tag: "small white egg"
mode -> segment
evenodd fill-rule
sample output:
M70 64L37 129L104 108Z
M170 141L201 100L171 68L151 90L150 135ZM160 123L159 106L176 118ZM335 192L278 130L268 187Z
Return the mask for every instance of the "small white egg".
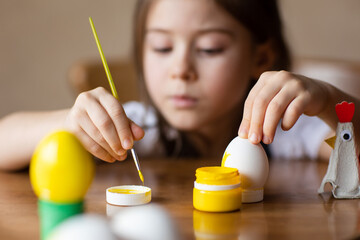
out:
M103 217L99 215L93 214L80 214L69 218L56 227L49 236L47 240L96 240L100 239L105 240L116 240L118 239L114 233L112 232L108 221Z
M172 219L168 213L163 208L158 205L154 204L148 204L148 205L125 208L121 210L115 214L111 221L111 227L113 231L118 237L122 239L143 240L175 240L179 239L179 233Z
M263 188L266 182L268 176L269 170L269 165L267 156L263 148L260 144L253 144L247 139L236 137L231 141L227 147L223 156L222 166L229 167L237 168L239 171L241 182L241 187L243 190L242 202L257 202L263 200Z

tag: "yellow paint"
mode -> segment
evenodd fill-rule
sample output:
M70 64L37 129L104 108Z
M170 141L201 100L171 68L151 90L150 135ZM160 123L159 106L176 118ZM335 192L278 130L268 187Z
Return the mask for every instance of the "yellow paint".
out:
M143 186L144 184L144 179L143 175L139 169L138 171L139 175L141 182L142 180Z
M82 201L85 194L93 179L95 167L91 156L84 148L76 136L71 133L64 130L59 130L48 135L40 142L36 148L30 163L30 180L36 195L42 200L46 200L61 203L70 203Z
M225 151L224 156L223 155L221 166L224 167L225 165L225 163L227 159L230 155L230 154Z
M217 166L219 167L206 167L198 168L196 171L196 182L209 185L227 185L238 184L240 181L238 169L234 168L227 167L223 167Z
M332 137L325 140L325 141L328 145L334 149L336 139L336 135Z
M109 189L108 191L113 193L126 194L136 194L143 193L145 192L137 190L131 189L127 189L115 188L111 188L113 189Z
M211 212L227 212L236 210L241 208L241 188L237 187L233 189L223 190L206 190L198 189L194 187L193 192L193 204L194 208L202 211ZM205 167L196 169L196 183L204 184L208 186L221 187L228 185L234 185L240 183L240 178L238 170L236 168L222 167Z
M209 191L201 190L194 188L193 191L193 199L194 208L202 211L211 212L228 212L240 209L242 201L241 196L241 189L239 188L229 190L217 191Z

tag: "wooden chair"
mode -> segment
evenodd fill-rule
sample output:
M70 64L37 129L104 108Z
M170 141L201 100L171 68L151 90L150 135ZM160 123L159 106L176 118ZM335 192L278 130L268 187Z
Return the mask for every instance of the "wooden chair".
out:
M335 60L331 59L309 58L298 58L300 59L295 59L294 63L293 72L312 78L325 81L330 83L345 92L355 97L360 98L360 62L355 62Z
M86 91L93 89L100 86L106 88L110 93L111 91L106 75L104 68L101 61L82 61L74 64L71 67L68 74L68 81L76 96L80 93ZM135 71L133 65L130 61L120 60L114 61L108 61L109 68L117 90L120 102L124 103L131 100L139 100L139 93L137 85L136 76Z

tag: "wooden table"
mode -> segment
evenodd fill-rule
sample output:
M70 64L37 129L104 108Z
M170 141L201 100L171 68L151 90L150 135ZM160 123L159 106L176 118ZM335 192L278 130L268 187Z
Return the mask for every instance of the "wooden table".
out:
M327 168L327 163L303 160L292 161L288 160L270 160L270 174L265 189L265 198L263 202L243 205L240 211L229 213L213 214L200 212L193 209L192 202L192 191L196 168L204 166L220 165L220 160L193 159L189 160L149 159L141 159L141 165L145 180L145 185L151 187L153 196L152 203L157 203L168 211L176 223L183 239L195 239L195 234L205 236L213 235L214 239L229 236L222 239L351 239L360 233L360 200L335 200L329 192L321 196L316 193ZM27 171L15 173L8 173L0 172L0 239L35 239L39 238L36 198L32 191ZM86 197L86 212L106 215L105 188L125 184L141 184L133 162L128 160L114 164L98 164L96 175ZM196 227L194 232L193 215L200 221L205 221L200 228ZM209 221L208 225L215 224L219 225L221 230L207 229L206 221Z

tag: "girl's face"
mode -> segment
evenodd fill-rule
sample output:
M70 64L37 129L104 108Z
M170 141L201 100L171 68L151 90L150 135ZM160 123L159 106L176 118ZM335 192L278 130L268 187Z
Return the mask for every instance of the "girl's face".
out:
M207 0L158 0L153 3L150 9L145 27L144 54L144 69L145 81L150 97L165 119L174 127L181 130L190 131L199 130L210 125L215 126L220 123L233 121L241 116L243 101L249 87L250 79L254 74L255 70L254 47L251 41L251 36L244 26L234 19L226 12L211 1Z

